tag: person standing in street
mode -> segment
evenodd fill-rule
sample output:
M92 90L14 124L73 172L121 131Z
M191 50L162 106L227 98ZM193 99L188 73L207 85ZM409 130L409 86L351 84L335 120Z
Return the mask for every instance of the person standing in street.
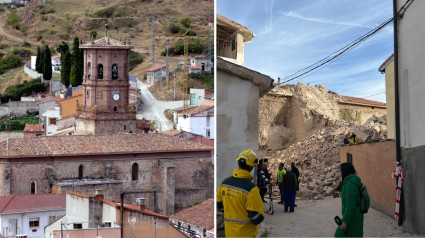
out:
M218 210L224 210L225 237L255 237L259 231L259 225L264 219L264 206L260 196L259 188L255 184L251 182L255 177L250 173L256 165L258 161L257 157L253 150L245 150L240 153L236 159L238 163L239 169L235 169L231 177L226 178L219 187L217 191L216 201Z
M343 186L341 192L342 216L342 224L338 226L335 232L335 237L363 237L363 229L364 215L365 214L361 213L359 204L360 202L360 191L363 186L360 178L356 174L354 166L350 163L341 163L341 173L343 182Z
M284 199L285 206L284 204L284 212L288 212L288 208L289 208L289 212L294 212L295 197L296 191L297 181L295 173L292 172L292 170L291 166L287 166L286 173L283 177Z
M297 167L296 167L294 162L291 162L291 164L292 172L295 173L297 180L297 186L296 191L299 191L299 181L300 173ZM295 198L294 200L294 206L297 207L297 204L295 204ZM296 195L295 193L295 197L296 199Z
M257 173L257 186L259 187L260 191L260 195L263 202L263 203L267 203L264 198L265 194L267 191L267 184L269 184L271 183L269 177L267 167L267 161L260 160L259 163Z
M279 188L280 193L281 197L281 201L277 203L280 204L284 204L284 197L283 190L284 192L283 185L283 177L285 173L286 175L286 170L284 168L284 164L282 163L280 163L279 166L277 173L277 185Z

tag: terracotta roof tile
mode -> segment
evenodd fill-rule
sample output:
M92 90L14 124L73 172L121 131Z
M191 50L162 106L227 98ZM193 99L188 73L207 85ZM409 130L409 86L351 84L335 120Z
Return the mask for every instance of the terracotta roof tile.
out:
M13 198L15 196L13 195L9 196L6 196L0 197L0 214L3 211Z
M205 111L209 109L214 108L214 106L202 105L204 106L200 106L189 108L185 110L181 110L177 111L177 114L182 115L191 115L199 113Z
M65 100L63 98L57 97L53 97L55 98L50 98L42 100L40 103L43 103L54 100L59 101Z
M208 95L214 94L214 92L209 90L205 90L205 97L210 96Z
M162 65L157 65L147 69L147 72L154 72L166 67L166 65L164 64L160 64Z
M362 98L347 96L345 96L341 95L341 97L346 101L341 101L346 103L361 104L375 106L387 107L386 106L386 104L381 102L369 100Z
M1 213L27 212L32 211L48 210L65 209L66 207L66 196L57 194L33 194L29 195L14 195L5 198L10 201L1 209Z
M43 129L43 125L39 124L26 124L24 130L24 132L41 132L45 131Z
M203 151L210 150L210 147L186 140L163 134L154 133L150 134L111 135L89 135L67 136L38 137L28 138L10 138L4 141L0 142L0 158L55 156L88 155L99 154L121 154L144 153L174 152L179 151Z
M194 69L202 69L202 66L192 66L189 68Z
M184 210L173 215L169 217L186 223L195 225L199 227L203 227L209 229L210 229L215 226L214 225L214 199L211 198L198 205L192 207Z
M212 147L214 147L214 141L209 139L204 136L200 135L197 136L190 140L204 145L206 145Z
M182 132L181 130L173 129L169 129L171 130L163 131L162 134L164 134L174 136L181 134Z

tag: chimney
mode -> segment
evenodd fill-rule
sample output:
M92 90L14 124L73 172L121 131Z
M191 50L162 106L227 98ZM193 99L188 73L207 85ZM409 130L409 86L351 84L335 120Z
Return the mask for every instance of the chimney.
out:
M98 188L96 189L95 190L95 198L101 200L103 200L104 196L103 194L103 190L102 188Z
M140 206L140 210L142 211L145 210L146 206L145 208L145 198L143 197L141 198L137 198L136 203L136 204Z

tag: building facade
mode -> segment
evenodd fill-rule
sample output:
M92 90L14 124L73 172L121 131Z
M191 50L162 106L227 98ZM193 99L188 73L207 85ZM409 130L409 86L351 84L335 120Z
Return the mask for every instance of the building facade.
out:
M214 130L214 106L197 106L185 110L181 110L176 112L177 118L176 129L182 130L204 136L210 139L215 139Z
M161 64L147 69L147 84L152 85L156 84L155 83L160 81L164 77L166 77L166 66L165 64Z
M63 136L23 138L15 138L0 142L0 196L7 196L13 194L29 194L33 187L37 193L57 192L65 194L68 189L81 193L87 193L99 187L104 189L105 198L115 201L119 201L121 192L132 190L143 190L146 201L146 207L160 214L168 215L185 208L194 202L213 197L214 172L211 147L190 141L161 134L127 134L121 135ZM126 196L126 201L130 203L135 202L137 196Z

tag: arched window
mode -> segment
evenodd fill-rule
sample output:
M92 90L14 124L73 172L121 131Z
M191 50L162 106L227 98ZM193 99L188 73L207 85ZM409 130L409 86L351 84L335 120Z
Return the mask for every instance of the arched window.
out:
M83 165L80 165L78 169L78 178L81 180L83 177Z
M112 67L112 78L113 80L118 79L118 68L117 64L113 64Z
M87 73L89 78L91 75L91 69L92 71L91 66L91 62L89 62L88 65L87 69L88 69Z
M97 78L99 79L103 79L103 66L104 65L100 64L98 66L98 74Z
M132 181L137 181L138 179L138 171L139 167L137 163L134 163L132 166Z
M32 181L30 186L30 190L31 194L36 194L36 182L34 181Z

